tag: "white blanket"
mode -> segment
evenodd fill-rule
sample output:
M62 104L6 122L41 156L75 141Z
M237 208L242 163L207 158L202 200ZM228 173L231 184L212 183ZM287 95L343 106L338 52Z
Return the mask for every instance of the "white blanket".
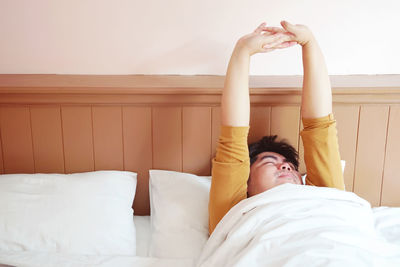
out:
M196 266L325 266L400 266L400 246L389 242L375 230L374 217L370 204L365 200L352 193L335 189L291 184L283 184L256 196L243 200L228 212L217 226L204 248Z

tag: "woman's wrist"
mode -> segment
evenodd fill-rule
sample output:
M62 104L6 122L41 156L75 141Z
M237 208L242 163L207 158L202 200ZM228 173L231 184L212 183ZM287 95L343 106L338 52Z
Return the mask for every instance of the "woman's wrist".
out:
M315 46L317 43L316 38L315 40L314 36L312 36L303 44L300 45L304 48L309 48Z
M232 55L233 56L237 58L248 58L252 55L248 48L244 45L238 42L235 47L233 52Z

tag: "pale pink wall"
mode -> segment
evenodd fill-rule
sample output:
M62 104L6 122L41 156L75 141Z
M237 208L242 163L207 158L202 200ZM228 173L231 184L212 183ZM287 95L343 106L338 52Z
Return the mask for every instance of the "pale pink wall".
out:
M398 32L400 24L398 17L400 2L396 0L346 0L329 1L313 0L295 1L283 0L279 1L207 0L190 1L184 0L153 0L141 1L115 0L111 1L99 0L19 0L0 0L0 73L46 73L69 74L212 74L223 75L234 43L240 36L252 30L263 20L277 26L281 19L309 25L317 37L325 54L330 74L400 74L400 55L398 47L400 40ZM268 54L255 56L252 61L251 74L258 75L287 75L302 74L300 47Z

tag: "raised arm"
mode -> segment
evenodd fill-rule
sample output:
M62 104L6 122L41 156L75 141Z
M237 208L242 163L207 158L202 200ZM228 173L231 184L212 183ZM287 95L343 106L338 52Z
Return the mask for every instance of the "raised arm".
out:
M225 79L221 105L221 123L225 126L248 126L249 124L250 109L249 92L249 72L250 56L256 53L262 53L269 52L275 49L288 47L295 44L295 42L287 42L291 37L282 32L270 32L266 31L265 23L262 23L255 31L240 38L237 43L233 51L228 67Z
M330 82L324 58L320 48L315 38L309 28L304 25L294 25L282 20L281 24L283 29L271 27L267 27L270 31L288 31L292 36L292 41L296 41L302 48L303 65L304 73L303 79L302 102L301 109L302 117L306 119L319 118L326 116L332 113L332 94Z
M336 124L332 114L332 92L326 65L320 48L315 38L309 29L303 25L294 25L284 21L282 23L283 28L292 35L292 39L302 46L302 51L304 72L301 111L304 129L301 133L304 146L304 159L306 164L307 174L307 178L306 183L311 185L333 187L340 189L344 189L344 183L340 161L340 156L337 137Z
M235 47L230 60L225 78L224 86L221 103L221 124L225 126L249 126L249 113L250 115L249 98L248 76L249 68L250 56L240 43Z
M304 74L303 80L302 103L301 109L303 118L307 119L324 117L332 113L332 95L330 82L324 58L317 42L314 37L311 37L309 41L302 46L302 50Z
M304 73L303 81L302 102L301 111L302 109L302 117L306 119L319 118L326 116L332 113L332 95L330 82L324 58L320 48L316 40L310 30L305 25L293 25L285 21L281 24L286 30L294 34L302 48L303 65Z

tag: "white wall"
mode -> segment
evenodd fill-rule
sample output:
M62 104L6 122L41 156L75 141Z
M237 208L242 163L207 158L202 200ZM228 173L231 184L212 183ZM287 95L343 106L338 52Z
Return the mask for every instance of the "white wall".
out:
M281 19L308 25L317 37L324 52L330 74L400 74L399 23L400 0L338 0L334 1L312 0L265 0L261 1L229 0L131 0L0 0L0 73L35 73L78 74L208 74L223 75L235 41L241 36L253 30L260 22L265 21L271 25L278 25ZM298 46L287 50L254 56L251 67L251 75L294 75L302 73L301 50Z

